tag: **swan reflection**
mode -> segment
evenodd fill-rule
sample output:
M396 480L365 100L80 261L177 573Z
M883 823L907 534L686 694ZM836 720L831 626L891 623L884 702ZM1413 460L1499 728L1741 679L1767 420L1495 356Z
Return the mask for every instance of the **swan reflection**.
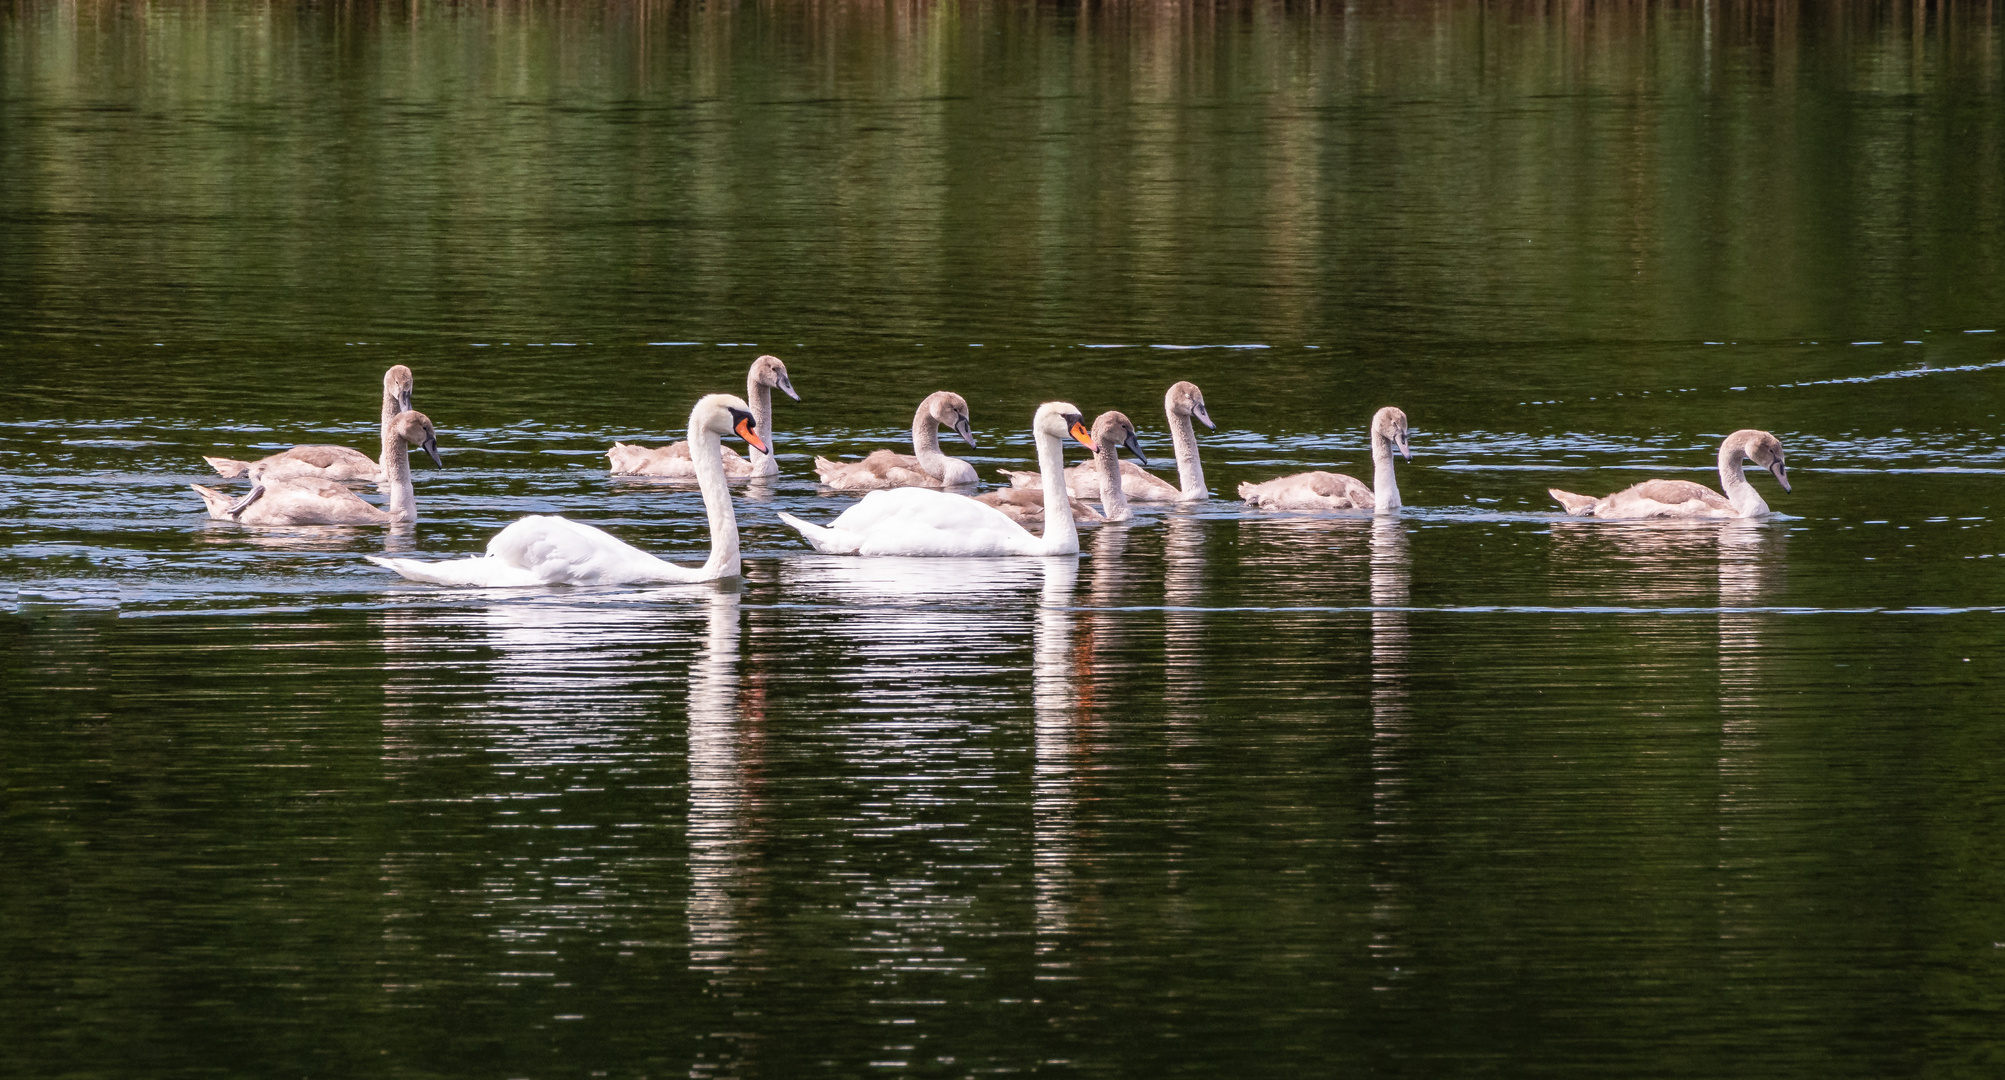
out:
M1082 721L1074 660L1072 603L1079 565L1074 558L1043 559L1043 580L1034 627L1032 686L1035 754L1032 795L1033 841L1033 883L1037 953L1040 969L1057 965L1058 936L1072 925L1077 898L1071 866L1078 853L1080 828L1078 791L1081 745L1076 732Z
M750 886L756 869L754 848L759 819L756 779L762 772L763 728L740 710L740 598L737 590L718 588L707 602L703 643L690 667L687 689L689 798L688 827L691 886L688 915L691 969L725 977L742 963L746 909L752 902Z

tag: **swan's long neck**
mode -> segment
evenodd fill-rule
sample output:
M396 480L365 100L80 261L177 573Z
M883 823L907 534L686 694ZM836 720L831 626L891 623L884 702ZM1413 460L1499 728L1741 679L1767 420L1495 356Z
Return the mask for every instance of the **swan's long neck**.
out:
M1064 474L1063 448L1060 439L1038 426L1034 435L1044 495L1044 528L1042 538L1043 553L1048 555L1075 554L1078 550L1078 534L1069 499Z
M688 441L699 489L704 501L712 542L711 552L704 565L704 571L714 577L733 577L740 573L740 543L729 487L723 467L720 436L692 418L688 434Z
M1208 499L1209 495L1204 478L1192 417L1173 408L1167 408L1177 466L1181 501L1196 501Z
M1099 441L1095 456L1100 484L1102 514L1109 521L1125 520L1131 516L1128 499L1123 486L1120 465L1118 458L1119 446L1110 439Z
M1723 493L1733 505L1738 516L1751 517L1769 513L1769 508L1758 492L1746 479L1742 463L1744 456L1741 448L1730 441L1722 444L1718 459L1718 467Z
M937 421L932 415L930 409L922 405L920 411L915 415L912 428L912 441L919 468L930 477L941 480L945 476L947 459L941 449Z
M748 373L746 397L754 416L756 430L767 446L772 446L772 388L759 380L759 373L756 367ZM752 447L749 451L754 475L777 474L777 463L769 454Z
M1373 490L1376 513L1391 513L1400 510L1402 503L1396 481L1393 444L1391 440L1374 432L1372 439L1372 453L1374 468Z
M409 522L416 519L415 496L410 464L408 446L402 436L394 430L393 421L396 414L388 412L390 405L386 396L386 414L382 424L379 464L383 471L382 482L388 494L387 513Z

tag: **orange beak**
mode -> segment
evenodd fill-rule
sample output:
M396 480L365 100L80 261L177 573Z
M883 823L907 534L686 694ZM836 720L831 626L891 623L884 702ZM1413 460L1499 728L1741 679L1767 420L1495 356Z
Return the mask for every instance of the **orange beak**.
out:
M738 421L734 428L735 432L748 444L755 449L765 453L771 454L770 446L758 435L752 418L748 417Z
M1069 434L1078 442L1090 451L1097 452L1097 448L1088 430L1083 423L1074 422L1070 427Z

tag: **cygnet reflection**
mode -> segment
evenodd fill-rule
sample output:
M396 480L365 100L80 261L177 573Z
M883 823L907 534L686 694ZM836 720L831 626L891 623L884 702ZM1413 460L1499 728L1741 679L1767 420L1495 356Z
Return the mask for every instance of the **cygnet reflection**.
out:
M1387 989L1407 964L1408 947L1400 932L1410 901L1399 870L1404 864L1411 823L1406 791L1412 768L1408 755L1411 727L1407 680L1410 667L1410 645L1407 607L1410 603L1411 571L1407 528L1397 517L1381 516L1373 520L1369 537L1371 616L1371 756L1374 845L1371 953L1380 990Z
M1164 668L1166 718L1174 745L1189 745L1199 737L1204 712L1206 655L1205 632L1206 613L1202 610L1205 600L1206 549L1202 522L1187 514L1173 513L1165 519L1163 540Z
M1720 867L1728 886L1722 891L1721 936L1736 937L1760 921L1762 902L1752 897L1758 890L1747 887L1747 878L1769 863L1755 846L1761 837L1776 835L1773 824L1760 820L1769 808L1762 795L1760 694L1768 677L1769 653L1763 646L1780 614L1756 609L1771 606L1783 564L1787 529L1758 520L1735 520L1720 524L1717 541L1719 702L1721 731L1719 757Z

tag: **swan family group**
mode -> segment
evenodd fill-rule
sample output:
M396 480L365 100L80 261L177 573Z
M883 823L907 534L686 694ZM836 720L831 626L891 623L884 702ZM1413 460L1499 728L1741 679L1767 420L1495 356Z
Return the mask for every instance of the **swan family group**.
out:
M1192 503L1208 499L1193 422L1214 426L1198 386L1178 381L1164 397L1177 465L1176 484L1148 472L1135 425L1122 412L1103 412L1089 427L1079 408L1058 400L1040 405L1031 421L1038 471L1003 471L1011 486L977 496L962 492L978 483L973 465L942 453L939 432L945 427L975 446L969 405L960 395L941 390L921 402L912 424L912 455L880 449L853 463L816 458L815 468L825 489L867 493L825 526L779 513L815 550L829 554L985 557L1069 555L1079 551L1078 525L1126 520L1130 501ZM548 515L525 516L497 533L482 556L441 561L369 556L370 560L415 581L464 586L521 586L711 581L740 575L740 551L729 480L779 475L772 437L772 391L798 399L783 361L765 354L750 366L746 397L715 393L699 399L690 414L686 441L655 449L616 443L608 452L611 474L694 478L705 504L712 544L708 560L694 569L663 561L591 526ZM251 491L237 498L194 484L214 518L250 525L373 524L416 520L409 450L416 447L441 464L431 419L411 408L413 375L397 364L383 378L380 459L339 446L298 446L253 462L208 458L220 474L251 479ZM1569 514L1606 518L1742 518L1766 514L1769 508L1742 472L1748 460L1766 469L1789 491L1784 452L1773 434L1749 429L1729 434L1719 450L1720 492L1689 481L1653 479L1601 498L1550 490ZM1410 459L1407 418L1399 408L1380 408L1370 427L1373 482L1317 470L1239 486L1239 496L1250 505L1271 510L1397 512L1402 508L1394 471L1395 454ZM345 485L373 481L388 495L385 509L365 502ZM1066 467L1062 453L1068 437L1090 452L1090 463ZM722 445L733 434L747 445L747 456Z

